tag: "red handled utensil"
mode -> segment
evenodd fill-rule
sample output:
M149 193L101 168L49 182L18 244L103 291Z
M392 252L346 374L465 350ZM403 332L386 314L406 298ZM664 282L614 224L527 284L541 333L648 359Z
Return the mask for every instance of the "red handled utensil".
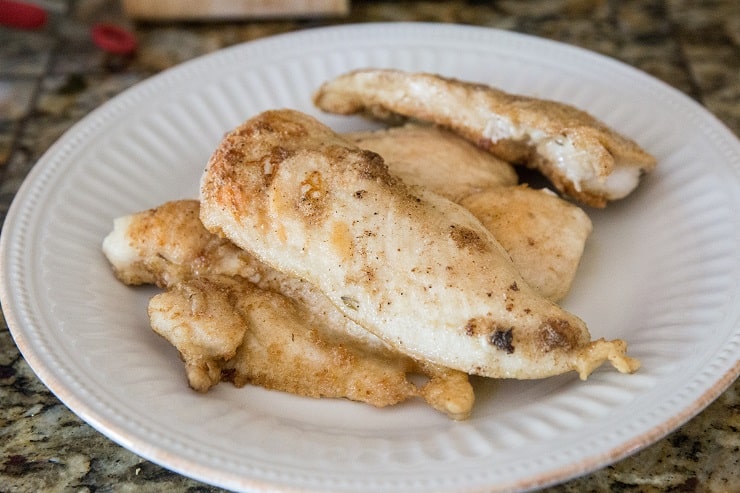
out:
M49 15L46 9L32 3L13 0L0 0L0 25L23 30L38 30L42 28L48 23ZM97 47L106 52L117 55L129 55L136 51L137 41L133 33L117 25L110 23L98 23L92 26L90 33L92 41Z

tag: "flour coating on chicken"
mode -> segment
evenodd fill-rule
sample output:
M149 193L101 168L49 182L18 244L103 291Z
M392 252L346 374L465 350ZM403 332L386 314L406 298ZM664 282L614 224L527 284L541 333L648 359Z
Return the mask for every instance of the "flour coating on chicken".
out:
M562 200L547 189L536 190L523 185L488 190L470 195L461 200L460 204L471 212L494 235L511 257L512 262L525 280L536 292L549 299L556 302L565 298L574 282L587 241L593 229L591 221L584 211L572 203Z
M592 341L584 322L533 291L523 280L494 236L468 210L426 189L409 186L390 174L380 155L357 147L312 117L289 109L260 113L227 135L211 157L201 182L201 220L208 230L227 238L277 270L304 279L317 287L347 316L401 352L421 360L473 374L498 378L540 378L575 370L583 378L608 359L619 371L634 371L638 362L626 356L624 341Z
M390 172L410 185L421 186L464 206L489 229L511 257L512 262L527 283L540 294L553 301L560 301L567 295L575 278L587 239L593 230L591 220L582 209L545 189L537 190L524 186L516 186L517 178L511 166L454 134L432 126L409 124L387 129L351 133L343 135L359 147L376 152L382 156Z
M518 177L512 166L453 133L434 126L413 124L402 126L362 132L356 132L342 135L360 148L373 151L381 155L392 173L408 184L425 186L435 192L456 202L473 193L496 188L517 185Z
M152 328L176 347L184 360L190 387L203 392L224 379L240 386L248 383L311 397L343 397L380 407L397 403L413 397L421 397L431 406L457 420L469 417L474 400L473 389L464 373L414 360L388 348L383 342L344 316L319 292L306 282L272 269L229 241L207 232L200 221L198 200L182 200L165 203L156 208L117 218L113 229L103 241L103 250L118 278L126 284L155 284L167 291L154 297L148 306ZM425 377L426 383L417 385L411 381L413 373Z
M388 350L372 349L348 335L323 327L324 321L307 307L275 292L260 289L253 284L237 276L205 276L178 283L150 300L148 310L153 330L165 338L177 348L185 362L189 383L195 390L204 391L225 379L239 387L249 384L309 397L345 398L368 403L378 407L393 405L416 396L423 397L434 407L457 419L467 419L473 402L473 394L466 375L452 370L435 368L427 372L429 382L418 387L408 379L408 374L427 370L422 365Z
M655 167L656 159L631 140L619 134L589 114L574 107L558 102L511 94L489 86L423 73L412 73L395 70L368 69L349 72L323 84L314 96L314 103L323 110L340 114L365 113L377 118L385 119L399 115L440 125L453 131L508 162L522 164L539 170L562 192L587 205L602 207L612 200L623 198L636 188L642 175Z

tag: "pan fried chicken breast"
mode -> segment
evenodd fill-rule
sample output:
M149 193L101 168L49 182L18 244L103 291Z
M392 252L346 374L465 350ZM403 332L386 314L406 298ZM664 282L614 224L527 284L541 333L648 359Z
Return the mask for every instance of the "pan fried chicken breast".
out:
M165 338L178 349L185 364L189 383L195 390L205 391L222 380L229 380L239 387L250 384L310 397L339 397L368 403L378 407L393 405L415 396L423 397L434 407L457 419L466 419L472 407L473 394L466 375L452 370L436 368L429 372L429 382L417 388L407 377L409 373L423 371L422 366L389 350L370 348L347 335L323 327L324 321L308 308L277 293L260 289L248 281L237 276L204 276L179 283L151 299L148 310L153 330Z
M152 328L176 347L184 360L190 387L203 392L222 380L229 380L240 386L249 383L306 396L343 397L377 406L391 405L413 397L421 397L431 406L457 420L469 417L474 400L473 390L465 373L414 360L396 351L340 313L322 294L305 281L285 275L267 266L229 241L207 232L199 218L199 203L195 199L166 202L159 207L115 219L113 229L103 241L103 250L118 278L127 285L154 284L168 291L153 298L148 307ZM420 386L412 384L411 374L422 375L428 381Z
M178 200L164 203L155 208L116 218L113 229L103 240L103 251L110 263L117 278L128 285L153 284L165 289L177 283L196 277L218 275L243 277L262 289L277 292L311 308L327 320L326 326L347 333L371 346L386 346L380 340L336 310L323 294L308 283L294 276L288 276L268 266L229 241L206 230L199 218L200 206L198 200Z
M368 69L346 73L322 85L314 97L315 104L324 111L341 114L365 113L383 119L399 115L440 125L451 130L508 162L522 164L537 169L550 180L558 190L587 205L603 207L610 201L625 197L638 185L641 175L653 169L656 163L655 159L631 140L622 136L589 114L566 104L507 93L485 85L466 82L425 73L409 73L396 70Z
M490 153L472 144L453 133L434 126L413 124L407 124L403 126L371 131L350 133L343 136L361 148L373 151L381 155L392 173L408 184L417 184L425 186L455 202L472 193L499 187L516 185L518 181L517 174L511 165L497 158Z
M514 265L527 283L539 294L553 301L562 300L569 292L575 277L587 240L594 228L587 214L577 206L558 197L546 188L538 190L521 185L514 187L505 187L478 192L461 199L460 204L471 212L494 236L509 254Z
M217 274L224 275L236 275L257 281L263 277L267 268L262 266L250 255L228 241L210 233L203 226L199 218L199 204L197 200L179 200L165 203L152 209L116 218L112 230L104 239L102 245L103 252L110 263L117 278L127 285L154 284L163 289L196 276Z
M201 181L201 220L207 229L225 237L277 270L307 280L323 292L344 314L398 350L417 359L469 373L496 378L540 378L575 370L584 379L607 359L620 371L634 371L638 362L626 356L625 341L592 341L584 322L538 294L521 278L504 250L489 231L466 209L428 190L409 186L390 173L380 155L358 148L310 116L291 110L276 110L257 115L228 134L212 155Z
M582 209L546 190L536 190L523 186L515 186L517 178L510 166L456 135L435 127L408 124L390 129L351 133L344 136L360 147L380 154L391 172L408 184L422 186L464 206L488 228L509 254L514 265L526 282L540 294L553 301L562 300L569 291L576 274L587 239L592 231L592 224L588 216Z

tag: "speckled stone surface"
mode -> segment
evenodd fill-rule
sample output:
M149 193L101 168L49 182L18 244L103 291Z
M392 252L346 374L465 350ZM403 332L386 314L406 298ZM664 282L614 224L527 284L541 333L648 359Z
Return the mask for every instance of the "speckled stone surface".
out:
M30 32L0 27L0 220L4 217L18 187L44 151L71 125L117 93L173 65L236 43L287 31L333 24L381 21L431 21L481 25L531 34L579 46L613 57L647 72L694 98L736 133L740 133L740 3L735 0L696 1L680 0L637 0L622 2L613 0L455 1L354 1L349 16L338 19L269 20L220 23L134 23L124 17L117 2L110 0L44 0L36 2L50 10L50 22L43 29ZM0 492L73 491L77 492L222 491L163 469L113 443L76 417L48 391L23 361L4 322L0 328ZM659 442L613 465L542 491L553 492L740 492L740 403L738 396L740 385L737 381L707 409ZM105 55L90 42L88 28L98 21L113 21L135 30L140 46L134 57Z

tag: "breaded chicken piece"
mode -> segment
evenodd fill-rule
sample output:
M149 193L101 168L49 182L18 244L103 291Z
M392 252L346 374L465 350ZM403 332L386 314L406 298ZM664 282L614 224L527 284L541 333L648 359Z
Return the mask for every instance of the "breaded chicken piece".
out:
M200 221L198 200L182 200L164 203L159 207L115 219L113 229L103 241L103 250L117 278L129 285L154 284L168 290L150 302L152 328L178 348L186 364L190 386L203 392L224 378L240 385L251 383L302 395L344 397L378 406L388 405L416 396L422 397L431 406L455 419L465 419L471 412L474 400L473 389L464 373L416 361L391 349L379 339L344 316L320 292L304 281L272 269L229 241L208 232ZM288 333L292 334L290 350L266 352L265 348L286 338ZM247 297L257 312L249 313L246 305L233 299L234 292ZM410 374L419 374L429 381L420 387L413 384ZM296 373L297 364L305 371Z
M228 240L206 230L199 218L200 206L198 200L181 200L167 202L155 208L114 219L113 229L103 240L103 252L110 263L117 278L127 285L152 284L165 289L179 282L188 280L194 277L215 275L238 276L248 280L260 288L277 292L299 303L309 306L327 320L327 325L339 332L348 333L368 345L385 347L384 343L340 313L323 294L308 283L294 276L288 276L266 265Z
M349 72L323 84L314 96L314 103L324 111L341 114L365 113L380 119L401 116L434 123L449 129L506 161L538 169L561 192L587 205L603 208L609 201L623 198L636 188L642 175L656 167L655 158L646 152L633 141L619 134L587 113L567 104L507 93L489 86L462 81L425 73L409 73L396 70L368 69Z
M249 384L309 397L345 398L381 407L397 404L413 397L422 397L434 407L457 419L466 419L472 407L473 394L466 375L452 370L435 368L427 373L431 379L419 388L409 380L408 374L426 371L422 366L389 350L368 347L350 336L323 326L324 321L304 305L299 304L277 293L260 289L248 281L237 276L205 276L178 283L150 300L148 311L153 329L176 347L184 360L189 383L193 389L204 392L224 379L239 387Z
M434 126L409 123L403 126L371 131L349 133L342 135L360 148L373 151L381 155L392 173L408 184L425 186L455 202L473 193L499 187L517 185L518 177L512 166L453 133Z
M521 185L514 187L504 187L475 193L462 199L459 203L467 209L490 231L509 254L513 263L526 282L539 294L553 301L560 301L568 294L574 280L588 239L593 229L592 222L586 213L576 205L561 199L547 189L538 190Z
M509 254L514 265L527 283L540 294L553 301L561 301L569 291L576 274L587 239L593 230L591 220L582 209L546 190L536 190L523 186L515 186L517 178L510 166L454 134L432 126L409 124L400 127L347 134L343 135L360 147L380 154L391 172L408 184L422 186L464 206L486 226Z
M607 359L620 371L633 372L639 363L626 356L625 341L592 341L584 322L538 294L525 283L494 236L466 209L424 188L409 187L390 173L380 155L356 147L310 116L291 110L267 111L252 118L227 135L212 155L201 181L201 220L207 229L229 239L278 271L307 280L321 290L343 313L399 351L414 358L468 373L497 378L540 378L575 370L584 379Z
M237 275L257 282L264 276L268 268L229 241L212 234L205 229L199 219L200 204L196 199L167 202L155 208L116 218L113 223L113 229L103 240L102 249L118 279L128 285L153 284L162 289L196 276L219 275Z

